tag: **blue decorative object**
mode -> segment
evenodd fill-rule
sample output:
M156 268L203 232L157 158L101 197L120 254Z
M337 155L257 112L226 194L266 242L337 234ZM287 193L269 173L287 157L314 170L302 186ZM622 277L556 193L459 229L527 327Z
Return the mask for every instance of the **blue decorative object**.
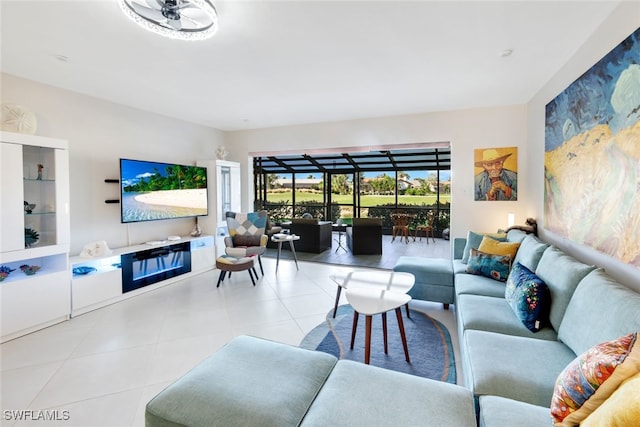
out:
M72 269L73 274L76 275L85 275L92 272L96 271L96 268L92 267L84 266L79 266L81 267L76 267Z
M26 274L27 275L35 275L36 273L41 267L37 265L30 265L24 264L20 266L20 270Z
M0 266L0 281L3 281L7 276L8 278L9 274L15 270L3 265L4 266Z
M548 313L550 305L550 294L547 285L538 277L526 267L516 261L507 280L505 291L505 298L516 315L529 330L533 332L537 332L547 323Z
M466 272L472 274L485 276L500 281L506 281L509 273L511 262L511 257L508 255L495 255L482 252L472 248L470 252L470 256L467 265Z

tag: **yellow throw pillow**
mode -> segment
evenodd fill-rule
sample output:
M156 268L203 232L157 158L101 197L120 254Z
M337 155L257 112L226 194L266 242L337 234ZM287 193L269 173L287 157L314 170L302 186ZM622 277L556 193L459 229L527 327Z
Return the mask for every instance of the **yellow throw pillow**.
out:
M621 384L611 396L607 399L579 425L582 427L598 427L602 426L615 427L640 426L640 372Z
M495 255L509 255L511 258L513 260L518 250L520 243L516 242L501 242L491 238L487 236L484 236L478 248L479 251L490 254Z

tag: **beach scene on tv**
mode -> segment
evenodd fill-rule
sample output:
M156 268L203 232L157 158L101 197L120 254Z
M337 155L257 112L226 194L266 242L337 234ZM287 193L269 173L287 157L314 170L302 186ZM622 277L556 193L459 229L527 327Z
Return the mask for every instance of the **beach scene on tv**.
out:
M121 195L122 223L207 215L207 186L206 167L189 166L121 159Z

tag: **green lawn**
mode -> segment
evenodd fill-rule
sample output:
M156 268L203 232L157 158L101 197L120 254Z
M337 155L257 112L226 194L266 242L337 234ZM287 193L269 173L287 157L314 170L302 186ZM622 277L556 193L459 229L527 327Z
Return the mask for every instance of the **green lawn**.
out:
M391 195L365 195L361 196L361 207L378 206L395 203L395 196ZM398 196L398 204L420 205L424 204L429 205L434 204L436 200L436 194L423 196L403 195ZM320 194L305 192L296 192L296 203L315 201L322 205L322 195ZM268 193L267 198L269 202L287 202L291 203L292 199L291 193ZM334 204L351 204L354 198L350 195L332 195L332 200ZM450 194L441 194L440 199L441 203L445 203L450 202Z

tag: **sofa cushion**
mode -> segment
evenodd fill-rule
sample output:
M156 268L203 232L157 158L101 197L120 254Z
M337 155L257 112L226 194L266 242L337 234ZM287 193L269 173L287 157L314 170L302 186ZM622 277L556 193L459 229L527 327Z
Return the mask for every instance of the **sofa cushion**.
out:
M415 278L415 284L408 294L415 299L439 302L450 304L454 302L454 281L451 260L445 259L405 256L401 256L396 263L392 270L399 272L405 272L413 274Z
M473 398L470 391L460 386L401 373L347 360L340 360L303 420L302 426L412 426L423 425L447 427L451 426L472 427L476 426Z
M510 229L506 234L506 241L511 242L516 242L521 243L528 234L527 232L521 230L515 229Z
M604 343L598 344L579 356L567 366L559 376L557 380L551 404L551 414L556 425L569 426L578 425L616 390L622 382L640 372L640 344L638 340L638 333L632 333Z
M558 331L558 338L571 348L577 354L581 354L598 343L608 341L635 331L640 331L640 294L618 283L601 269L597 269L584 278L578 286L568 306L560 327Z
M636 426L640 425L640 373L623 382L610 397L606 400L579 425L582 427L599 427L603 426L614 427L619 427Z
M393 267L393 271L413 273L416 283L435 284L439 285L452 286L454 282L453 275L452 265L451 261L447 259L406 256L401 256Z
M513 260L521 243L517 242L501 242L487 236L485 236L482 240L478 248L478 251L490 254L499 255L508 255Z
M250 425L273 426L298 425L306 413L337 362L337 358L325 353L306 350L283 344L246 336L236 338L161 392L147 404L145 416L146 426L209 426Z
M531 271L535 271L544 252L549 246L549 245L540 241L534 235L530 234L523 239L513 262L518 262L526 267Z
M577 356L567 347L559 341L544 340L475 330L465 330L461 352L465 385L473 391L476 396L489 395L501 396L549 408L554 388L555 381L560 373Z
M480 330L518 336L551 340L557 340L557 335L556 331L549 327L544 327L536 333L531 332L516 316L507 302L504 298L477 295L463 294L458 296L456 303L456 314L459 328L459 332L469 329Z
M470 251L470 256L467 263L466 273L485 276L500 281L506 281L508 275L511 262L511 256L507 255L495 255L486 253L472 248Z
M505 290L505 282L497 281L487 277L474 275L463 273L459 273L455 275L455 291L456 295L468 294L492 296L495 297L504 298ZM456 268L456 264L463 266L466 271L466 264L462 264L459 260L454 263L454 271Z
M479 399L479 423L480 427L512 427L516 425L519 427L537 427L552 426L548 408L501 397L495 396L481 396Z
M551 324L557 331L560 326L563 317L568 304L578 284L588 273L592 271L595 267L578 261L574 258L554 247L550 247L545 250L534 273L545 282L549 289L551 300L551 304L549 318Z
M478 249L481 242L485 235L495 239L499 241L506 241L507 235L502 233L480 233L469 231L467 235L466 243L463 251L462 262L466 264L470 255L470 249Z
M505 290L505 298L513 311L519 319L530 331L535 332L539 331L548 321L548 313L550 302L550 298L548 289L545 283L526 267L517 262L512 268L507 279Z

